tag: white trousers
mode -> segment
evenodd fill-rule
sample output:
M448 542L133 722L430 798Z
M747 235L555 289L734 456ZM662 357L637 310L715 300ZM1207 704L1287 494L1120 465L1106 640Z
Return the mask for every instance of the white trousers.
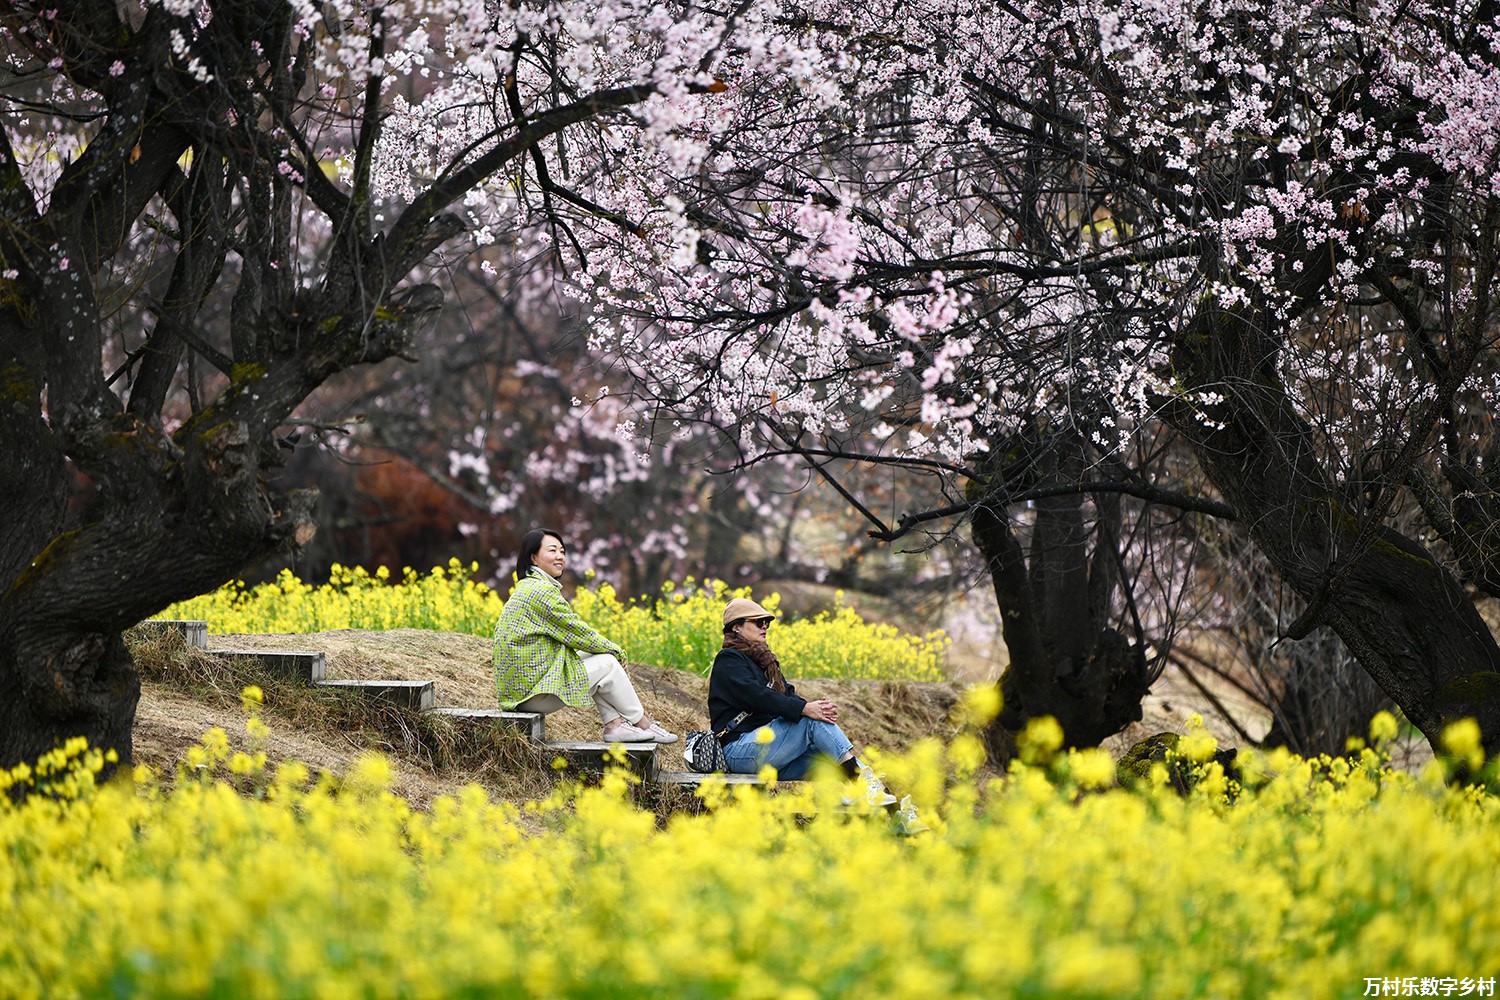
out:
M589 691L602 720L606 725L621 717L631 724L642 721L645 715L643 706L619 660L613 654L599 653L584 656L581 661L586 671ZM518 705L516 710L549 713L566 707L557 695L545 693L532 696Z
M605 725L621 717L632 724L642 721L645 715L643 706L627 674L619 660L613 654L599 653L584 657L582 663L586 670L589 683L589 692Z

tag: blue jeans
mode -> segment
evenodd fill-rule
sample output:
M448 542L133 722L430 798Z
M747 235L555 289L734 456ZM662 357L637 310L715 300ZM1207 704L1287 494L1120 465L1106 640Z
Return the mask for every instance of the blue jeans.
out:
M768 743L757 743L756 738L759 729L742 735L723 746L728 772L756 774L766 764L776 768L780 780L798 780L803 778L811 768L815 755L825 755L833 762L839 762L853 750L852 744L838 725L804 717L794 722L777 718L761 729L770 729L774 738Z

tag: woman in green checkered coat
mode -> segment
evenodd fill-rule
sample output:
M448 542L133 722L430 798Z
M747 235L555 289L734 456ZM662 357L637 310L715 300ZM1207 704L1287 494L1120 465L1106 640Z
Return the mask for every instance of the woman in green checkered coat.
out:
M533 529L524 536L516 567L517 582L495 628L494 665L501 709L547 713L566 706L587 707L592 704L600 713L605 741L674 743L677 737L648 717L622 665L624 650L583 621L563 597L559 580L566 566L566 546L560 534L544 529Z

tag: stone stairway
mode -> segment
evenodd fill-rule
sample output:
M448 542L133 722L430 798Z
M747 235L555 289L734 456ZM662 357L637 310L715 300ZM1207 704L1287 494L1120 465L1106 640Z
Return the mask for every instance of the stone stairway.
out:
M690 771L673 771L660 768L656 743L611 743L602 741L548 740L545 733L544 714L436 705L435 683L430 680L368 680L327 678L326 656L321 652L219 648L208 650L206 621L149 620L140 624L146 629L178 632L187 644L223 657L233 657L250 661L258 672L332 693L387 702L443 720L478 737L498 732L518 735L584 773L600 773L619 747L623 751L625 766L645 780L668 786L693 787L709 776ZM730 784L762 784L754 775L720 774Z

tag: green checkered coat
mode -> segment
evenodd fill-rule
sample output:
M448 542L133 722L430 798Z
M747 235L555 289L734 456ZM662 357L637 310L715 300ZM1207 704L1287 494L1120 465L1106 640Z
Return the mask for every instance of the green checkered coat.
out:
M495 629L494 666L501 710L514 710L519 703L536 694L556 694L566 705L589 708L588 680L581 658L594 653L610 653L624 660L624 650L585 623L563 597L560 583L539 568L534 568L516 586L501 613Z

